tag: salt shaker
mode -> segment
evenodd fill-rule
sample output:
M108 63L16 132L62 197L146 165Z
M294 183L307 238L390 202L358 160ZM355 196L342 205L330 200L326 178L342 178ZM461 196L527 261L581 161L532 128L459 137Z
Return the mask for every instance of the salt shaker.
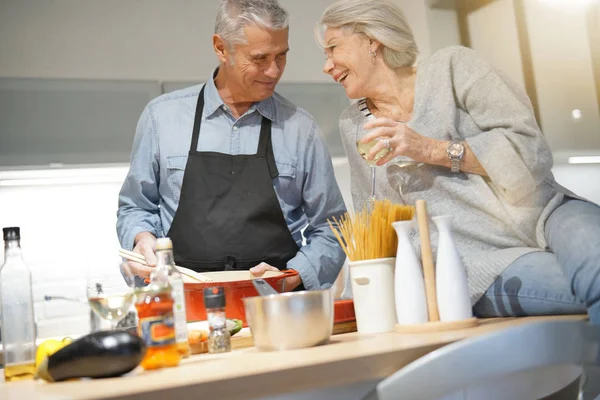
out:
M225 295L223 287L210 287L204 289L203 294L207 317L209 326L208 345L208 353L222 353L231 351L231 337L226 323L225 304Z

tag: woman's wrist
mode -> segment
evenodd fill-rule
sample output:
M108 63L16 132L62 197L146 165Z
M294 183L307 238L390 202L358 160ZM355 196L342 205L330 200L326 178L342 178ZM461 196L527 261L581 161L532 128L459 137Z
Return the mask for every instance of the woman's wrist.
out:
M438 140L430 138L427 138L429 143L426 145L428 156L424 162L433 165L437 165L446 167L450 168L451 165L447 155L447 149L450 142L446 141Z

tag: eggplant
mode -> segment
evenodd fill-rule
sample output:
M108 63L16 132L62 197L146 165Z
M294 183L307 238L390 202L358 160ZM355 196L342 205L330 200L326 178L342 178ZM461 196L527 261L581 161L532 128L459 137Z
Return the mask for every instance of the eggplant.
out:
M43 360L37 371L37 376L47 381L60 381L73 378L104 378L121 376L137 367L145 355L146 348L142 339L135 335L125 331L99 331L87 335L67 345Z

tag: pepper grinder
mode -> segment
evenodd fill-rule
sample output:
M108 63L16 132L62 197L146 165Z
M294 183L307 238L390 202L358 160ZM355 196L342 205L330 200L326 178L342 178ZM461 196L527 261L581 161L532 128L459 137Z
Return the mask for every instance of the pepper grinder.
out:
M204 289L203 294L207 317L209 326L208 345L208 353L222 353L231 351L231 337L226 323L225 304L225 293L223 287L210 287Z

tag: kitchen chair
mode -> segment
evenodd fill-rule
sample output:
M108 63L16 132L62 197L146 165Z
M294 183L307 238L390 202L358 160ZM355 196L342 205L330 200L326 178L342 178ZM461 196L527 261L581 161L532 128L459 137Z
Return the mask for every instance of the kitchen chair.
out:
M464 340L448 345L428 354L409 364L376 385L375 389L363 400L390 400L394 399L427 400L481 400L509 399L530 400L574 400L578 398L582 366L588 364L600 364L600 327L594 326L585 321L546 321L526 324L502 331Z

